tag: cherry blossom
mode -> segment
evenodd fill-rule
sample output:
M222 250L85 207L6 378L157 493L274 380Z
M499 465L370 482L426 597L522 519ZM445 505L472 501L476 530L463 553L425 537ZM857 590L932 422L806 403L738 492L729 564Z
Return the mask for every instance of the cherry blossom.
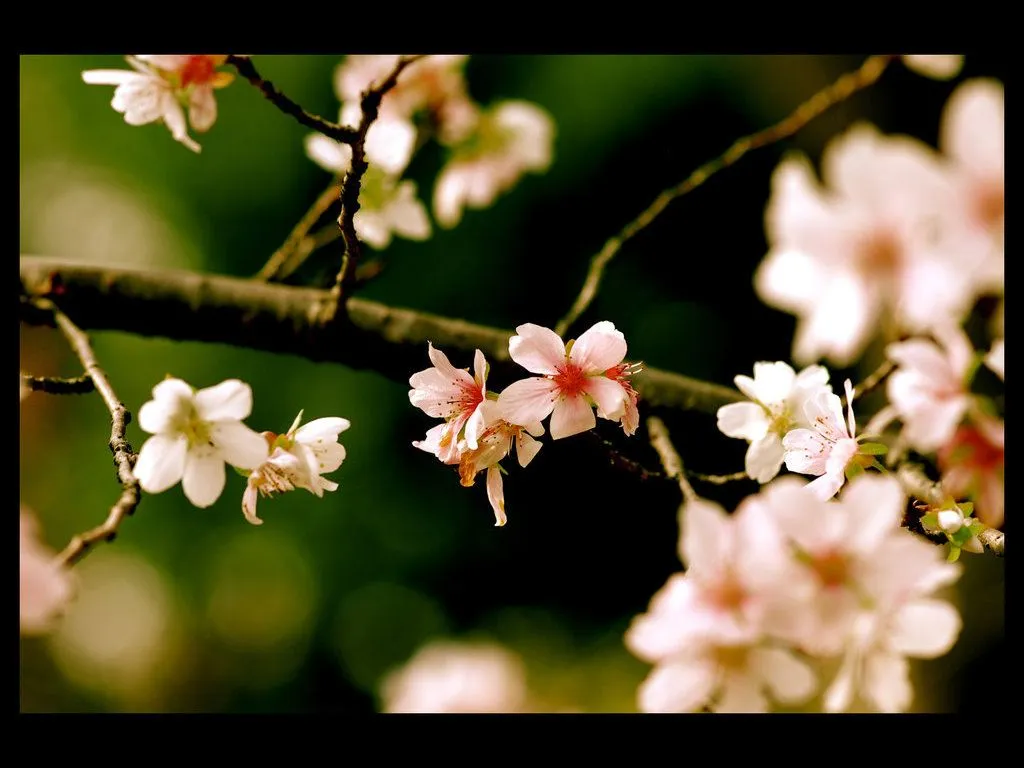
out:
M1004 339L999 339L993 343L989 352L986 356L984 361L986 366L998 375L1000 379L1004 379Z
M692 712L706 705L719 712L767 712L766 688L781 703L798 703L810 697L817 685L812 670L788 650L766 646L761 642L772 633L796 631L788 626L810 583L792 561L782 539L757 497L751 497L730 518L718 505L702 500L686 503L681 512L680 558L686 563L686 573L673 575L652 600L648 612L636 618L625 636L626 646L637 656L656 665L638 692L640 709L647 712Z
M986 525L997 529L1003 525L1005 500L1004 451L1005 428L1001 421L973 411L971 424L962 424L956 431L951 441L938 450L938 464L942 473L941 480L942 487L949 493L959 498L968 497L973 499L975 515Z
M464 436L467 446L474 451L478 447L477 442L485 427L485 413L482 407L486 400L487 361L479 348L474 353L474 375L470 375L467 370L454 368L445 354L428 342L428 355L434 366L412 375L409 380L411 388L408 394L411 403L433 417L446 419L446 423L428 433L427 440L415 445L436 455L445 463L458 462L460 436Z
M950 553L948 560L953 563L958 559L961 551L966 551L979 555L985 550L977 534L984 526L969 515L973 510L973 504L966 502L958 504L951 500L934 511L930 505L918 503L914 506L926 511L920 521L923 529L928 533L935 534L940 533L945 535L950 544Z
M807 159L798 156L785 159L773 175L771 196L765 216L770 251L755 273L755 288L764 302L799 316L793 349L793 359L804 364L825 356L841 366L855 361L880 323L914 332L960 319L969 308L975 292L970 280L963 279L970 261L942 232L942 219L957 213L958 193L951 173L930 148L909 137L885 137L872 127L861 123L830 143L822 158L822 175L827 188L818 187Z
M629 436L634 435L639 426L639 415L638 406L639 394L630 382L630 377L643 371L642 363L621 363L606 371L605 375L620 385L623 389L625 394L624 409L622 415L619 420L625 434ZM604 418L611 418L602 412L599 407L598 415Z
M754 364L754 379L741 375L734 377L735 385L753 402L733 403L722 407L717 411L718 428L727 436L746 440L751 444L746 454L745 467L747 475L760 483L766 483L777 475L783 463L784 451L782 439L792 428L812 426L805 417L804 405L820 392L831 392L828 370L821 366L809 366L798 374L785 362L759 362Z
M902 55L902 61L910 69L922 75L938 80L950 80L960 73L964 59L963 55L921 55Z
M225 462L239 469L251 470L261 465L268 457L269 449L263 436L241 423L252 410L252 394L250 386L234 378L197 392L181 379L169 378L152 389L153 398L139 409L138 422L141 428L152 435L141 447L134 472L143 490L149 493L160 493L181 481L185 495L194 506L208 507L218 499L225 485Z
M371 162L361 181L359 200L360 207L353 217L353 224L359 238L378 250L385 248L390 244L393 234L412 240L424 240L430 237L431 227L425 208L416 195L416 183L411 180L399 180L378 164ZM351 147L319 134L312 134L306 138L306 148L308 156L322 167L339 175L347 173L351 163Z
M350 427L349 420L338 417L318 418L299 427L304 411L300 411L288 431L283 436L268 432L262 433L272 452L265 462L250 473L242 503L243 513L249 522L257 525L263 522L255 513L257 492L264 497L298 488L304 488L318 497L323 497L324 491L337 491L338 484L321 476L338 469L346 457L346 450L338 441L339 434Z
M914 339L889 345L886 350L887 356L899 366L888 379L887 388L889 400L904 423L903 436L911 447L925 453L935 451L950 440L970 404L969 382L965 379L972 370L974 351L965 333L958 328L946 327L932 331L942 346L924 339Z
M452 156L437 178L434 190L434 213L438 223L445 227L454 227L461 219L464 207L479 209L489 207L499 195L507 191L527 172L544 172L553 160L554 123L548 113L536 105L523 101L506 101L498 104L481 114L474 131L465 141L454 147Z
M39 540L38 525L31 512L22 506L20 521L20 633L31 635L44 633L50 630L73 594L73 581L70 573L56 558L56 554Z
M618 377L618 367L626 354L627 346L623 335L611 322L601 321L587 330L567 349L561 338L550 329L529 323L516 327L517 334L509 340L509 353L513 360L532 372L544 375L513 382L500 395L498 401L504 419L513 424L524 425L539 421L551 414L550 432L553 439L561 439L592 429L596 424L592 403L596 404L600 417L616 421L623 419L628 398L619 380L608 376L609 371Z
M507 713L523 711L528 696L525 668L520 657L506 648L490 642L435 641L422 648L402 667L389 673L381 686L382 711L389 713Z
M819 476L806 487L823 501L835 495L843 484L848 467L859 462L860 446L854 436L856 426L853 411L853 385L848 378L844 384L846 393L848 417L844 422L840 398L830 391L820 390L806 401L804 407L805 421L810 424L810 428L798 428L788 432L782 440L785 464L790 471Z

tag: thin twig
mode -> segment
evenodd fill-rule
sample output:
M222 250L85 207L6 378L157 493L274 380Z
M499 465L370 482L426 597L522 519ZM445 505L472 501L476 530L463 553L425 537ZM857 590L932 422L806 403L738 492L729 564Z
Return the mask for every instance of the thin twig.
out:
M400 75L408 66L422 59L425 55L415 55L400 58L391 72L384 80L363 92L361 99L362 118L351 142L352 154L350 167L344 179L341 192L342 208L338 223L345 245L345 249L333 292L338 304L348 293L348 289L352 284L361 253L359 240L355 231L354 216L360 208L359 197L362 178L368 167L365 151L365 140L370 127L377 118L383 96L395 86Z
M100 541L113 539L123 518L132 514L141 500L139 484L133 473L132 468L136 455L126 439L127 426L131 419L131 414L118 398L104 372L99 366L86 334L49 300L42 299L35 302L39 309L51 312L56 324L79 359L94 387L98 391L111 415L111 433L108 445L112 453L122 491L102 525L75 536L57 558L58 562L66 566L72 565L82 558L94 544Z
M622 454L612 443L595 432L591 431L586 433L607 453L611 465L635 475L642 481L653 479L667 479L663 473L649 469L641 463Z
M93 381L88 375L71 378L36 376L21 374L21 380L26 388L32 391L39 391L51 394L83 394L93 392L95 388Z
M871 391L885 380L895 368L895 364L890 360L886 359L877 369L854 388L853 395L855 400ZM846 408L845 395L842 399L842 406Z
M646 419L649 441L659 456L665 471L666 476L676 480L686 504L695 501L699 498L687 479L686 479L682 461L673 445L667 428L662 420L656 416L651 416Z
M744 470L739 472L723 475L710 475L687 471L689 476L699 481L717 485L723 485L732 482L751 479Z
M597 295L605 268L625 243L649 225L671 202L697 188L717 172L733 164L750 151L776 142L793 134L834 105L843 101L858 91L876 82L894 56L888 55L870 56L858 70L846 74L799 106L794 112L780 122L755 134L739 139L721 155L704 164L679 184L662 192L645 211L623 228L618 234L607 241L601 251L593 257L583 285L570 310L555 326L555 333L564 337L569 328L586 310Z
M253 64L249 56L239 55L229 55L225 62L235 67L239 74L260 91L262 95L284 113L293 117L300 123L341 143L352 144L356 137L356 131L349 127L329 121L317 115L308 112L281 92L269 81L262 78Z
M336 177L327 188L322 192L295 226L286 239L254 277L254 279L268 281L278 279L282 279L299 267L306 257L313 251L314 237L309 234L312 228L334 203L340 199L340 186ZM330 227L336 231L337 227Z

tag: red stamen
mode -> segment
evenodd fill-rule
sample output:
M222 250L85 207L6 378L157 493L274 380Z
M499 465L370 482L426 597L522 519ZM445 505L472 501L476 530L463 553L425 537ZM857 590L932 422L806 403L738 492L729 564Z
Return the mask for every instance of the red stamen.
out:
M209 82L215 74L215 67L211 58L207 55L193 55L188 58L180 73L181 77L182 87L186 87L191 84L203 85Z
M583 393L588 378L580 367L571 362L566 362L565 366L552 378L558 388L560 395L571 398L578 396Z

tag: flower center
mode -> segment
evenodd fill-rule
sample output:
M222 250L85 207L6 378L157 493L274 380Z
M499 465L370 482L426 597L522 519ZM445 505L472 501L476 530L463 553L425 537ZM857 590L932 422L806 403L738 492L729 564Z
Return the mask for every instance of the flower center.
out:
M782 406L768 409L771 420L768 428L770 432L783 436L796 426L787 407Z
M724 611L735 611L740 609L748 596L743 586L734 576L730 574L716 585L710 592L710 602L716 607Z
M211 436L210 424L199 417L194 408L183 426L181 431L186 435L190 447L201 445L214 445Z
M560 393L564 397L575 397L581 394L585 388L587 377L583 370L577 365L571 362L566 362L565 364L553 378Z
M844 554L838 551L830 551L812 558L811 567L823 584L828 587L841 586L847 582L849 575L849 564Z
M207 55L195 55L189 56L180 73L183 88L187 87L191 84L202 85L206 84L213 78L215 71L215 67L211 58Z
M902 248L894 235L886 231L877 231L867 236L863 242L859 254L860 264L863 271L869 273L890 273L895 271L902 261Z
M973 212L976 219L989 229L997 227L1004 219L1004 185L1000 182L990 182L978 186L973 201Z
M717 665L722 668L730 670L741 670L747 667L748 658L750 650L748 646L718 646L713 651L713 657Z

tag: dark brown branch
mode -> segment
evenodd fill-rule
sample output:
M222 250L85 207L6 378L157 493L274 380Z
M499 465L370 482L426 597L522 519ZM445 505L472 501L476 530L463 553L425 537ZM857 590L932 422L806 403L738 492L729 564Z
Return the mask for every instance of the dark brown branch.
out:
M362 178L368 167L365 151L365 140L369 129L378 116L381 102L385 94L395 86L400 75L408 66L422 59L423 54L400 58L391 72L384 80L363 92L361 99L361 120L351 143L352 153L350 168L344 179L341 192L342 209L338 222L345 245L345 249L333 292L338 302L349 293L361 255L360 243L355 231L354 216L360 207L359 198Z
M254 279L267 281L284 278L300 266L317 245L316 236L310 235L310 231L333 204L340 199L340 186L336 178L318 197L289 234L283 243L254 277ZM336 227L330 229L337 231Z
M35 302L37 309L51 313L54 321L81 362L96 391L100 394L111 416L111 435L108 443L117 471L117 476L123 490L102 525L74 537L57 559L62 565L71 566L83 557L96 542L113 539L123 518L134 512L141 499L139 484L132 471L136 455L126 439L127 426L131 419L131 414L118 398L97 361L86 334L49 300L41 299Z
M22 374L21 379L24 385L31 391L39 391L51 394L83 394L95 391L95 386L92 379L88 375L71 378L36 376Z
M682 494L685 503L696 501L699 497L686 478L682 462L673 444L668 430L663 421L655 415L647 418L647 426L648 436L651 444L660 457L666 476L676 481Z
M494 380L521 378L525 372L509 360L508 343L513 331L489 327L409 309L391 307L356 297L346 300L344 313L333 319L327 310L334 302L332 292L181 271L133 269L23 255L20 268L22 294L31 297L59 296L61 304L85 329L104 329L182 340L213 342L299 356L315 361L329 361L355 368L369 368L404 384L411 373L425 365L427 340L449 352L461 352L468 361L478 347L492 364ZM723 405L744 399L737 390L650 367L632 381L646 405L714 413ZM53 319L22 301L21 318L30 324L50 324Z
M240 55L229 55L225 62L235 67L239 74L254 86L273 104L282 112L293 117L301 124L342 143L351 144L355 139L357 131L346 126L329 121L317 115L308 112L281 92L269 81L262 78L248 56Z
M569 328L586 310L597 295L605 268L625 243L649 225L676 199L696 189L717 172L730 166L752 150L772 144L793 134L834 105L876 82L893 57L889 54L869 57L857 71L846 74L799 106L794 112L778 123L750 136L739 139L721 155L705 163L679 184L662 192L649 207L607 242L598 254L593 257L583 285L571 308L555 327L555 332L564 337Z

